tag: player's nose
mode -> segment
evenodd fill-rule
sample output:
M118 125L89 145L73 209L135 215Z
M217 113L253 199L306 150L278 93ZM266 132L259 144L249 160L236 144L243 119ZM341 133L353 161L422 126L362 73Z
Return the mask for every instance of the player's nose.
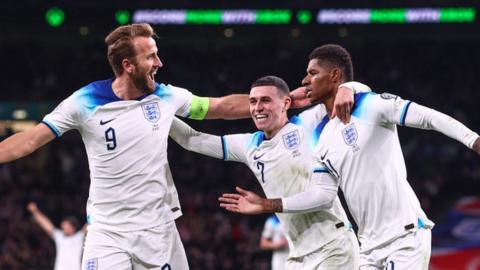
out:
M302 85L305 86L309 85L310 84L310 80L309 75L308 75L304 77L302 81Z

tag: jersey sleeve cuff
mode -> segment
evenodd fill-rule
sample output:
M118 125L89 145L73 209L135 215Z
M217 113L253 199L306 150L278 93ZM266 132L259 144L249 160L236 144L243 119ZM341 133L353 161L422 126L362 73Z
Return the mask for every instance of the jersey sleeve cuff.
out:
M42 120L41 123L45 124L54 134L57 138L61 136L61 134L59 130L51 123L46 120Z

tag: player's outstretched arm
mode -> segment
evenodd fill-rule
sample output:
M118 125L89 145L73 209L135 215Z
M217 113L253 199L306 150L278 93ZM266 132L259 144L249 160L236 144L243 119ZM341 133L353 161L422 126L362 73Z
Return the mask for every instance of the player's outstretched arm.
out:
M20 158L30 154L42 146L49 142L55 138L55 134L44 124L40 123L32 129L27 131L17 133L11 136L4 140L0 144L0 163L9 162Z
M412 102L406 110L404 122L405 126L437 131L464 144L469 148L473 150L478 154L480 154L480 138L478 134L474 132L457 120L447 115L432 109Z
M281 199L266 199L251 191L246 190L236 186L236 191L239 193L228 193L224 194L219 198L220 206L225 209L232 212L251 215L258 214L267 213L282 212L282 203Z
M52 236L55 227L54 226L50 219L45 216L38 208L35 202L30 202L27 206L28 211L31 213L34 219L46 233L50 236Z
M326 209L331 208L338 192L338 183L333 176L325 172L320 173L315 173L312 177L313 185L307 190L288 197L271 199L264 198L253 192L237 187L236 190L239 194L233 193L227 193L222 195L219 199L220 203L220 207L224 208L229 211L244 214L248 214L277 213L281 212L286 213L301 213L317 211L321 209Z
M223 157L223 153L222 142L221 137L196 131L184 122L174 116L170 130L169 136L176 142L186 150L191 151L210 156L215 158L222 159Z
M245 94L234 94L226 96L217 98L209 98L208 110L205 118L210 119L235 119L246 118L250 117L249 106L249 96Z

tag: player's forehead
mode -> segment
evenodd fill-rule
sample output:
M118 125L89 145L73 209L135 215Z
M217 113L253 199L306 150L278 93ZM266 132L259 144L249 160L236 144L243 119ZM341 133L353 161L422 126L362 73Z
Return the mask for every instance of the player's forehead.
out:
M314 59L309 60L307 67L307 73L308 73L312 71L316 71L318 72L326 70L324 66L319 63L321 63L318 59L314 58Z
M278 98L278 89L274 86L255 86L257 87L253 87L250 92L250 98L253 98L258 99L264 97L274 98Z
M136 54L144 54L157 53L158 50L156 44L155 40L151 37L144 37L140 36L138 37L133 37L132 41Z

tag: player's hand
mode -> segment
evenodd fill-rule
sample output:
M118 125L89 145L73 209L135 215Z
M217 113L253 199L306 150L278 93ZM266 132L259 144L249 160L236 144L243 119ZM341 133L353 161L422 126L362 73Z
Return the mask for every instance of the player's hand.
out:
M30 202L27 206L27 210L32 213L36 212L37 210L38 212L38 208L36 203L32 202Z
M307 88L302 86L290 92L290 96L292 100L291 108L303 108L308 106L311 105L311 101L307 94L308 94Z
M239 187L235 187L238 194L234 193L226 193L219 197L220 207L232 212L251 215L255 214L259 214L263 213L262 200L266 200L255 193L241 188Z
M473 145L473 149L476 153L480 155L480 137L478 138L477 138Z
M353 91L350 89L346 87L340 87L337 92L334 103L334 107L332 112L331 119L332 119L337 116L344 124L348 124L350 121L351 114L351 110L353 106L354 100Z

